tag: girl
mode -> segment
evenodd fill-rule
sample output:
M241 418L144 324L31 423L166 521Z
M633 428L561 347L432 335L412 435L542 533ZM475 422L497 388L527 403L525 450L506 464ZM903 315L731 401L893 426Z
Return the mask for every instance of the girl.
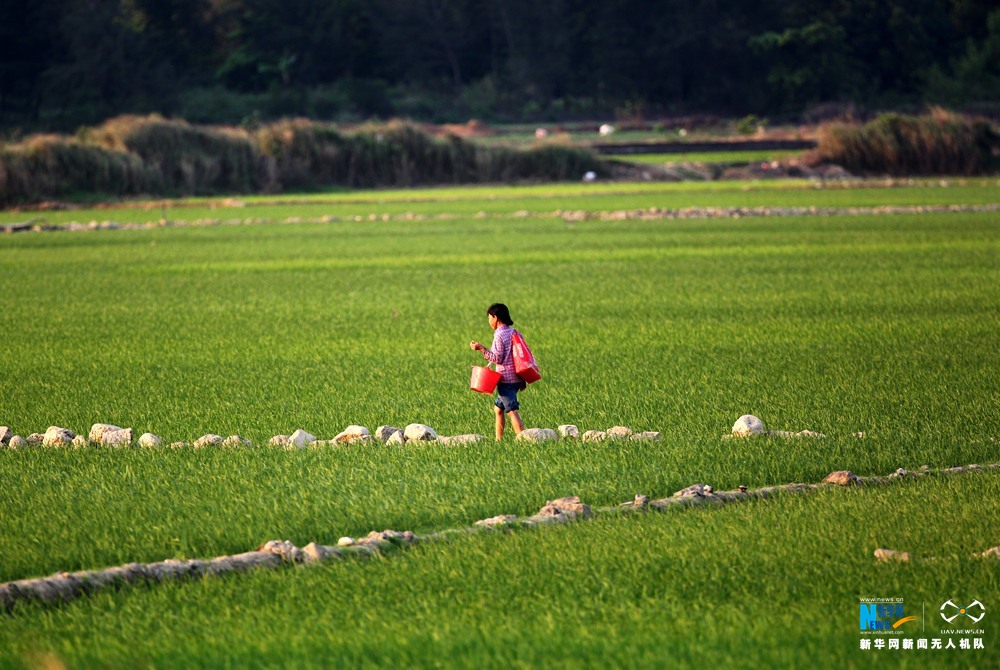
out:
M518 411L519 407L517 392L527 387L522 378L515 372L511 339L514 332L513 324L507 305L500 303L495 303L488 308L487 312L489 325L495 331L491 350L475 340L470 342L470 349L482 351L485 359L495 364L496 370L502 375L497 387L498 395L494 405L496 441L501 441L505 426L505 413L509 416L515 434L520 434L524 427Z

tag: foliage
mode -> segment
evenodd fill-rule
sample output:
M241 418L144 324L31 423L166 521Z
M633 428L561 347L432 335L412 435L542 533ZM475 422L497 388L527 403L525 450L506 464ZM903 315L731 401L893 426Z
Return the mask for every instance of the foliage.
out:
M999 76L1000 12L990 0L842 1L833 5L817 0L700 3L689 0L601 2L530 2L526 0L334 0L109 0L84 4L71 0L6 1L0 9L0 125L63 130L125 113L192 114L187 120L234 124L233 109L249 103L266 120L303 116L344 119L413 115L424 120L576 118L597 116L704 112L767 116L796 114L816 104L853 102L863 109L922 104L996 104ZM192 107L191 99L220 89L232 95L212 94L225 105ZM315 97L327 96L323 111L315 110Z
M989 122L982 120L970 121L939 109L932 114L916 117L889 113L861 126L842 123L831 124L824 127L817 153L822 160L840 165L857 174L874 173L897 175L969 175L984 174L996 169L995 156L1000 149L1000 133Z
M410 124L397 121L363 126L347 134L335 126L304 120L285 121L248 129L202 127L154 115L146 117L125 116L110 120L100 126L80 130L75 137L39 136L0 150L0 205L84 194L100 196L146 194L156 195L242 193L336 185L355 187L400 186L426 184L578 179L588 170L604 176L608 169L588 151L568 147L546 146L517 149L478 146L454 136L439 139Z

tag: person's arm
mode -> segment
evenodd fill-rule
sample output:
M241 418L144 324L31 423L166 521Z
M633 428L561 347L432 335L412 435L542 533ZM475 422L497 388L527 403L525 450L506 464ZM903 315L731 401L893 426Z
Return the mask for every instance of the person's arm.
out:
M470 349L475 350L482 351L486 360L495 364L501 364L506 357L506 352L504 349L504 342L498 331L494 333L494 338L492 348L488 349L479 342L474 340L470 342Z

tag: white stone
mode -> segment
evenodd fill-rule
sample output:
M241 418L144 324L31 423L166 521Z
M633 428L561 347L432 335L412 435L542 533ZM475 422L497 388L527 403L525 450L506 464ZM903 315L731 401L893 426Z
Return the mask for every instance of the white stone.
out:
M599 134L602 136L607 136L613 134L615 131L615 127L610 124L602 124L599 128Z
M19 435L14 435L8 440L7 444L9 448L14 449L22 449L27 447L28 445L27 441Z
M458 446L478 444L478 443L486 440L486 436L479 434L462 434L464 435L450 436L443 436L438 439L442 445L449 446Z
M437 433L427 425L417 423L413 423L406 426L404 430L404 436L407 441L436 441L438 437Z
M558 441L559 435L555 430L547 428L528 428L519 433L516 438L517 441L536 443L551 441Z
M90 442L97 444L103 444L102 436L106 432L123 430L121 427L109 424L95 423L90 430L89 437Z
M351 546L355 544L355 539L347 536L339 538L336 546Z
M582 435L581 440L585 442L600 442L606 440L608 436L604 431L588 430Z
M237 434L235 435L231 435L225 438L222 443L222 446L229 447L252 446L252 441Z
M290 441L296 448L303 449L311 442L316 441L316 437L302 429L298 429L289 437Z
M138 446L149 448L158 447L163 445L163 440L154 434L148 432L141 435L138 440Z
M564 424L557 427L558 432L562 438L573 439L580 439L580 433L579 429L576 425Z
M270 438L269 443L272 446L283 446L288 447L291 443L290 436L286 435L277 435Z
M170 443L169 447L172 449L176 449L185 448L189 446L187 442L180 441Z
M57 426L50 426L44 435L42 445L46 447L66 447L71 445L76 435L73 431Z
M385 443L388 446L403 446L406 442L403 431L397 431L388 438Z
M72 446L77 449L84 448L88 446L87 438L82 435L76 435L72 441Z
M133 431L130 427L111 431L105 431L101 437L101 444L105 446L124 447L130 446L133 438Z
M658 441L662 439L661 433L657 431L644 431L642 432L633 434L631 437L632 440L641 441Z
M763 422L757 417L753 415L742 415L735 423L732 428L732 434L736 436L741 436L759 435L765 433L765 428Z
M220 446L225 439L219 435L213 434L206 434L194 441L194 448L202 448L210 446Z
M624 426L615 426L606 430L606 434L609 438L616 439L625 439L630 437L633 435L633 431L629 428Z
M7 444L14 435L10 428L6 426L0 426L0 443Z
M362 441L370 439L371 435L369 431L366 427L358 425L349 425L347 428L333 438L333 442L338 443L344 443L349 444L358 441Z
M384 443L395 433L402 433L401 429L391 426L382 425L377 428L374 435L378 440Z

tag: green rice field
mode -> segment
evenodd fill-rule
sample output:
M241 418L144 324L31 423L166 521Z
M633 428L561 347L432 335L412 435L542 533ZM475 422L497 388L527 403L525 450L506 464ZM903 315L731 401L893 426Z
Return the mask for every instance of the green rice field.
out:
M724 489L821 480L834 469L866 475L1000 461L1000 211L923 211L919 207L1000 205L996 179L827 185L799 182L676 184L585 184L322 193L0 213L0 222L228 223L255 225L168 225L137 229L0 234L1 422L23 437L56 424L84 434L99 421L190 443L205 433L247 436L254 446L222 449L0 449L0 582L165 558L204 558L252 550L273 539L326 544L387 528L423 532L464 527L497 514L531 515L548 500L574 494L595 507L615 506L641 493L659 499L696 482ZM60 606L24 603L0 615L0 667L147 668L288 667L689 667L694 663L759 667L992 667L1000 663L1000 560L971 557L1000 544L1000 472L994 470L730 505L634 514L608 512L567 526L484 532L416 546L387 556L109 590ZM520 395L526 426L659 430L661 441L527 444L506 438L473 446L333 446L291 451L267 445L269 437L302 428L326 440L350 425L427 423L443 435L492 432L491 399L468 390L469 368L482 362L468 341L491 341L484 310L494 301L505 301L540 362L543 378ZM970 649L863 649L858 617L860 598L891 598L906 602L903 640L969 638ZM713 207L842 208L841 214L618 219L600 213ZM773 429L824 433L826 439L720 439L747 412ZM983 603L979 633L958 634L936 614L946 600ZM910 564L879 564L872 555L880 546L914 553Z

